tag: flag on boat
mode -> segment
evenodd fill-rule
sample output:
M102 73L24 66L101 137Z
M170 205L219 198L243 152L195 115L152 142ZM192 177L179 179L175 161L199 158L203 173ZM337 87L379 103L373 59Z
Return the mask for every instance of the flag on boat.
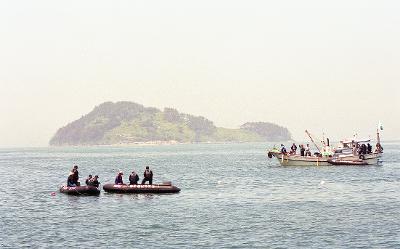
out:
M378 127L378 129L383 130L383 126L381 122L379 122Z

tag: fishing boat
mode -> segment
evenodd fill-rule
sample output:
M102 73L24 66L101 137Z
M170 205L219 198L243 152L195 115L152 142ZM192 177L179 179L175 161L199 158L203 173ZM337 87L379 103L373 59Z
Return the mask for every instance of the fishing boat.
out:
M370 139L359 140L355 139L347 140L341 140L336 149L331 150L329 139L323 139L321 149L315 142L310 133L306 129L306 133L318 151L318 152L310 156L302 156L298 154L285 153L276 148L268 151L268 157L271 158L276 157L282 166L320 166L343 165L378 165L383 152L380 142L379 130L377 130L377 141L376 148L374 152L370 150L366 151L360 151L359 148L363 147L370 143Z
M320 149L309 132L306 129L305 132L307 134L311 141L318 150L319 152L312 155L303 156L298 154L288 153L283 153L278 149L274 147L273 149L268 151L268 157L272 158L274 157L278 159L279 163L283 166L327 166L332 165L327 161L333 154L330 148L329 139L327 139L327 143L323 142L323 149Z
M157 194L166 193L176 193L180 192L180 188L174 186L169 182L164 182L166 183L158 184L141 184L129 185L121 184L123 185L113 184L111 183L103 185L103 187L104 191L112 193L159 193Z
M281 165L284 166L329 166L330 164L328 161L329 157L327 156L314 155L312 156L303 156L296 154L295 155L291 154L284 154L279 151L273 150L272 150L268 152L268 157L271 158L276 157Z
M354 140L345 140L340 142L340 144L332 156L332 158L328 159L328 163L335 165L375 165L379 164L381 156L382 156L383 150L380 144L381 143L377 143L375 151L369 150L368 149L363 151L361 148L366 147L372 147L370 144L370 139L357 140L353 139Z
M63 193L70 195L98 195L100 194L100 190L97 187L93 186L74 186L76 187L61 186L59 190L62 194Z

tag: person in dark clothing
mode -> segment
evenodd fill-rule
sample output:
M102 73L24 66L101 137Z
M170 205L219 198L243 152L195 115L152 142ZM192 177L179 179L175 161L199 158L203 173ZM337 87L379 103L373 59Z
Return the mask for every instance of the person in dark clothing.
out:
M100 183L98 180L98 175L96 175L90 180L88 185L93 186L97 188L99 187Z
M73 173L73 182L76 186L80 186L79 177L78 167L79 166L75 165L72 170L71 172Z
M372 147L370 143L368 143L367 146L367 153L370 154L372 153Z
M89 183L92 179L92 176L91 173L85 181L86 185L89 185Z
M281 153L285 155L287 154L287 151L284 145L282 143L281 146Z
M303 156L305 155L305 150L304 145L300 145L300 155Z
M307 144L305 148L305 156L311 156L311 150L309 144Z
M144 179L142 180L142 184L145 184L148 180L149 182L149 184L152 185L153 173L149 168L149 166L146 166L146 170L144 172Z
M67 187L76 187L76 185L74 181L74 176L73 172L70 172L67 180Z
M295 143L293 143L291 147L291 152L289 153L295 155L297 150L297 147Z
M367 146L364 144L362 144L361 147L361 153L363 154L367 154Z
M133 170L129 177L130 185L137 185L139 180L139 177Z
M121 170L117 175L115 179L115 184L119 185L123 185L123 181L122 177L123 173Z

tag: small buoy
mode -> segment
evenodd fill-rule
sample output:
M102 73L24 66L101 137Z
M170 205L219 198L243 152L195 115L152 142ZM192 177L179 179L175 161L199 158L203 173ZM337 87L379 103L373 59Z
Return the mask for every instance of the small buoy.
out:
M325 181L323 180L321 180L320 185L324 185L325 183Z
M218 185L222 184L222 181L218 181L217 183Z
M56 194L57 193L53 192L52 191L51 196L55 196Z

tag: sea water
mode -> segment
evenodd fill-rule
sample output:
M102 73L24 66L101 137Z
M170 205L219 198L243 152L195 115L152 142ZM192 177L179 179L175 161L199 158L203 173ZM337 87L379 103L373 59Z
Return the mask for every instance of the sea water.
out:
M383 164L379 166L281 167L276 159L268 159L265 149L273 145L262 143L246 143L242 144L202 144L157 146L0 149L0 248L87 248L91 247L102 248L400 248L400 143L384 144ZM85 176L98 174L102 183L113 182L117 171L123 170L125 182L133 169L142 176L145 166L150 166L154 173L154 182L171 181L183 190L178 194L159 195L153 194L108 194L103 191L99 196L69 196L58 192L59 185L65 184L68 173L75 164L79 165L80 182L84 183Z

